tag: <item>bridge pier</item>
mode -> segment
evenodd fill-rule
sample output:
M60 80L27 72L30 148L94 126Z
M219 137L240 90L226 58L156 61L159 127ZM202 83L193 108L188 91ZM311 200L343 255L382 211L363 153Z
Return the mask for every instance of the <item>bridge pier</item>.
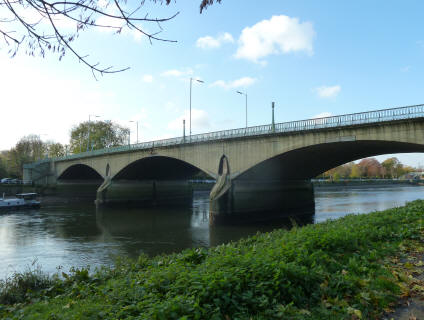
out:
M101 180L72 180L70 181L58 181L54 186L53 193L55 196L71 198L84 199L88 201L93 201L96 195L96 191L101 183Z
M311 182L307 180L291 181L284 181L276 180L272 181L250 180L228 181L226 186L222 188L222 192L218 193L213 189L211 193L210 210L210 223L229 223L233 222L240 223L246 222L267 221L284 217L313 213L315 207L313 186Z
M154 180L120 180L114 181L109 178L105 180L103 184L97 189L96 205L100 206L105 205L110 206L126 204L149 207L152 206L191 206L193 194L192 188L187 181L177 180L172 181Z

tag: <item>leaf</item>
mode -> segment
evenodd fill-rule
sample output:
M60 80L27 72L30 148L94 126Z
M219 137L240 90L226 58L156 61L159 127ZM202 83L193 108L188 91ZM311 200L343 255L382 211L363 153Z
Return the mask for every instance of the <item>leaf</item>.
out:
M424 286L420 285L417 285L417 284L413 286L412 289L413 291L420 292L424 292Z

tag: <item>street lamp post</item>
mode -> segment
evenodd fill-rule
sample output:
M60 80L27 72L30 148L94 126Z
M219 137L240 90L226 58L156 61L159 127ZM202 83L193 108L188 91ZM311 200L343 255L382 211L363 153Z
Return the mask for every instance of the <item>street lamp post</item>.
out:
M248 127L247 114L247 93L241 92L242 91L237 91L237 93L245 96L245 124L246 128Z
M185 119L183 119L183 141L185 144Z
M190 117L189 124L190 128L189 132L190 138L191 140L192 128L192 124L191 126L192 120L191 114L192 106L192 84L193 80L194 80L200 83L204 83L204 81L197 79L195 79L191 77L190 80Z
M98 118L101 116L95 115L89 115L88 131L88 136L87 151L89 151L90 142L90 138L91 124L91 116L96 117L94 118Z

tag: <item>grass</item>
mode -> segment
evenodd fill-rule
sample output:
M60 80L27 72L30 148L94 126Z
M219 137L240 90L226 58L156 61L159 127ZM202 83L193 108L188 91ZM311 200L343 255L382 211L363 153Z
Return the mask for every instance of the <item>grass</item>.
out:
M414 201L403 207L362 215L350 215L334 221L260 234L234 242L208 249L201 248L186 250L181 253L154 257L140 256L137 260L120 259L114 268L102 268L92 272L87 269L71 269L69 273L47 278L37 273L34 278L40 277L40 282L31 280L33 274L16 275L8 281L0 284L0 317L7 319L273 319L378 319L385 310L389 310L405 292L405 278L400 271L393 272L390 261L409 243L420 243L424 236L424 201Z

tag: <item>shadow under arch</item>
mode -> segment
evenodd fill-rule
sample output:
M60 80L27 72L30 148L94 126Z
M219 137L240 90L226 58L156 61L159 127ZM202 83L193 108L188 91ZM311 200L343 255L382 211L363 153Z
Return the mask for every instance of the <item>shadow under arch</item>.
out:
M69 167L58 177L56 185L56 195L61 198L72 199L74 200L92 202L96 197L96 192L103 181L103 176L94 169L87 165L81 164L77 164Z
M81 164L75 164L77 165L73 165L68 168L59 176L57 180L59 181L68 180L99 180L99 181L103 180L103 177L94 169L87 165Z
M199 177L203 177L213 179L210 175L201 169L185 161L170 157L162 156L152 156L136 160L122 169L112 177L112 180L153 180L162 181L187 180Z
M281 218L285 215L296 216L303 214L313 214L315 206L314 189L310 179L323 172L342 164L365 157L394 153L424 152L424 145L391 141L371 141L351 141L320 144L299 148L274 156L255 165L231 179L227 184L225 190L211 200L210 222L219 223L239 223L239 221Z
M193 198L193 185L189 180L206 179L213 178L199 168L185 161L170 157L154 155L137 160L129 164L112 177L106 178L104 182L97 191L96 204L102 206L108 206L121 205L141 207L162 206L184 206L191 207Z
M319 144L292 150L263 161L243 172L233 179L241 181L246 180L278 180L282 181L301 180L308 180L330 169L346 163L366 157L396 153L424 152L424 145L391 141L365 141L350 141Z

